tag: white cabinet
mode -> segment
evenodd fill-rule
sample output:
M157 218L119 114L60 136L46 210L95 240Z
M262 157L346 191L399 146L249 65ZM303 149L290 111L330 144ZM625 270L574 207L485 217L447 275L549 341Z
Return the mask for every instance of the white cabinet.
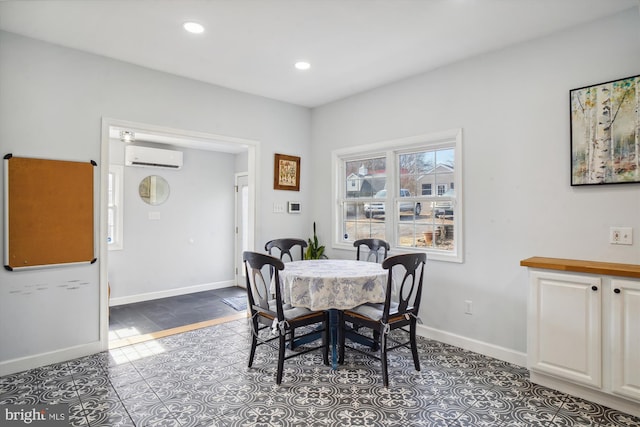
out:
M640 281L633 281L617 279L611 279L611 286L612 295L611 302L611 313L612 391L617 394L640 401Z
M528 360L529 368L593 387L601 387L601 278L543 272L533 272L531 276L528 334Z
M640 279L636 279L639 272L637 266L622 264L623 268L631 268L630 279L621 277L614 264L586 262L587 272L583 273L581 261L532 258L520 263L531 268L530 272L527 329L527 358L531 381L635 415L640 417ZM612 271L611 275L590 272L604 267ZM543 268L546 264L550 265L549 270Z

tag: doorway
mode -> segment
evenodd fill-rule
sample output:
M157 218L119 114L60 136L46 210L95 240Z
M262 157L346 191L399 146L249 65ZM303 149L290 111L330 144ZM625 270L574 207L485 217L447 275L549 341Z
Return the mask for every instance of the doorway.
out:
M100 188L102 201L108 198L109 186L108 172L110 161L110 147L112 141L122 141L121 132L126 131L135 135L142 141L158 144L168 144L178 148L182 147L186 148L236 154L237 164L246 163L246 172L239 174L244 176L243 184L245 197L242 199L244 215L243 224L243 249L253 249L253 241L255 222L256 169L256 158L258 158L259 145L256 141L157 126L112 119L103 119L102 128L102 162L105 167L101 168ZM110 304L108 291L109 271L108 259L109 251L107 240L108 208L102 205L99 211L100 227L99 249L100 257L100 344L105 349L109 347L109 308ZM195 284L192 289L167 291L166 294L156 293L155 297L169 297L189 292L196 292L206 289L207 284ZM133 303L145 300L135 296L131 298L121 298L118 303ZM234 284L239 283L235 273L224 280ZM228 245L236 247L234 241L229 241ZM242 252L237 248L233 253ZM236 255L229 260L233 263ZM229 266L230 272L234 267Z

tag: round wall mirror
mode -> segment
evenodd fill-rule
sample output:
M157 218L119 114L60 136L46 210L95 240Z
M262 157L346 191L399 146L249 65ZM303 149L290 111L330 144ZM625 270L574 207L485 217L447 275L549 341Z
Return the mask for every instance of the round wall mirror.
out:
M144 178L139 185L139 195L144 202L151 205L159 205L163 203L168 199L170 191L168 182L163 177L155 175L151 175Z

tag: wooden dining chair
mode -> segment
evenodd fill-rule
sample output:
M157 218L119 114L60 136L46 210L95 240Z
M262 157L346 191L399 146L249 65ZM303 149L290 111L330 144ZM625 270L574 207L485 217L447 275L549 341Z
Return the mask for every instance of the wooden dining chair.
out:
M280 286L279 272L284 269L284 262L272 256L260 253L245 251L242 256L245 267L247 292L252 328L252 339L248 367L251 369L257 346L268 345L278 351L276 383L281 384L285 360L316 350L322 349L324 365L328 365L328 340L329 320L327 311L312 311L306 308L294 307L283 304ZM320 326L320 328L306 328L307 332L298 335L298 339L321 333L322 343L316 346L298 347L295 352L286 353L287 338L298 328L312 325ZM275 283L275 298L272 298L271 287Z
M282 238L280 239L275 239L268 241L265 245L265 249L270 255L275 256L276 254L274 249L278 250L279 259L285 262L284 258L286 254L291 262L295 259L304 259L304 251L307 246L307 242L303 239L291 238ZM300 258L294 257L291 251L298 246L300 247Z
M268 241L265 245L265 249L269 254L273 256L277 255L281 261L286 262L286 257L287 255L290 261L299 260L303 260L305 249L308 245L306 241L302 239L292 238L283 238L279 239L275 239ZM290 347L292 350L296 346L295 332L291 330L290 339ZM300 258L294 257L295 250L296 246L300 248Z
M417 348L416 335L416 328L421 297L426 253L411 253L388 257L382 262L382 267L388 270L386 295L384 303L377 304L367 303L342 312L340 316L339 341L339 362L344 362L345 346L351 349L375 358L381 361L383 381L385 388L389 386L388 367L388 351L402 347L411 348L415 369L420 372L420 366ZM372 341L380 350L379 357L374 353L350 345L346 346L346 334L353 336L360 342L368 340ZM369 329L373 331L373 341L370 336L362 334L363 330ZM391 332L396 330L400 331L391 337ZM350 322L352 326L347 327L345 322ZM394 283L394 276L397 282L402 278L400 283Z
M389 243L384 240L380 239L372 238L366 238L354 241L353 246L357 248L356 259L361 261L361 247L365 246L368 247L369 251L364 261L370 261L374 258L376 263L380 262L386 258L390 247Z

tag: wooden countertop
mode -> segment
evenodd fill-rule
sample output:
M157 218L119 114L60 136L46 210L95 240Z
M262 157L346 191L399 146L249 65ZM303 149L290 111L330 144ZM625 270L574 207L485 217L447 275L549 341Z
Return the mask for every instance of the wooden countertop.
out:
M543 269L557 270L571 272L580 272L600 275L604 275L625 277L640 278L640 265L634 264L627 264L580 260L540 257L532 257L519 262L521 266Z

